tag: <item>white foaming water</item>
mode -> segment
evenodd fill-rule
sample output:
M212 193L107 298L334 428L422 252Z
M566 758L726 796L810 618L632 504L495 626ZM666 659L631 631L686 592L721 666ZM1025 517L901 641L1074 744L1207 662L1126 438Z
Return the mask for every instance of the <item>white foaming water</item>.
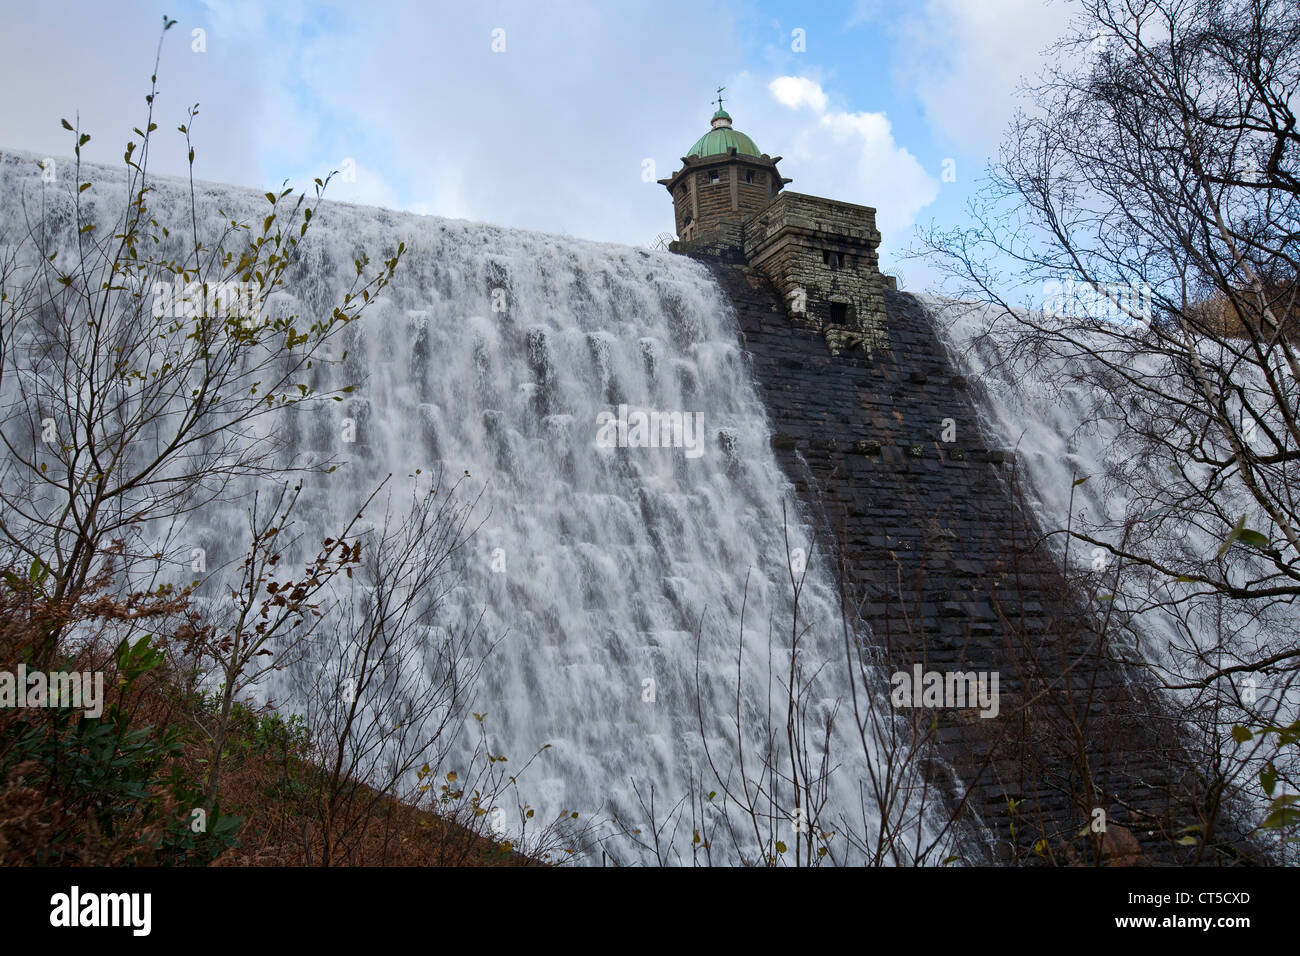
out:
M736 756L724 740L735 704L736 651L744 605L744 748L751 771L763 745L762 720L773 713L779 753L785 737L782 647L789 647L790 594L781 505L789 507L791 547L809 548L809 531L769 447L769 426L739 346L730 307L703 267L685 257L469 223L326 203L319 210L277 311L316 315L343 299L363 249L377 262L403 240L408 248L393 284L347 333L343 379L359 383L347 400L302 410L283 425L294 455L345 458L338 472L306 481L306 507L297 524L331 534L384 476L442 469L481 497L459 587L442 610L446 623L483 614L482 634L498 643L444 771L465 768L478 731L470 710L486 714L491 749L518 763L544 745L552 745L520 780L521 792L544 820L567 809L600 819L611 812L644 827L633 785L655 786L660 812L684 796L687 776L705 774L695 700L697 627L705 722L724 775ZM811 714L841 705L839 767L832 778L829 815L861 820L859 789L866 759L852 740L843 642L833 583L815 559L801 604L808 668L830 661L813 683ZM704 453L696 458L680 448L607 448L597 443L598 416L623 404L639 409L700 414ZM247 497L236 494L190 518L184 536L207 549L212 567L233 560L244 546ZM31 198L42 188L31 157L5 156L0 187L0 226L18 221L20 192ZM218 206L231 218L260 224L267 203L255 192L200 183L197 203L206 222ZM163 223L180 224L188 214L188 184L156 180L153 211ZM125 196L120 172L95 167L93 196L107 210ZM295 685L287 679L265 689L283 708L295 707ZM672 839L687 861L692 832L688 815ZM66 204L70 181L65 173L47 201ZM611 841L624 863L638 858L631 846ZM342 441L346 418L355 423L356 443ZM834 855L854 858L840 842Z

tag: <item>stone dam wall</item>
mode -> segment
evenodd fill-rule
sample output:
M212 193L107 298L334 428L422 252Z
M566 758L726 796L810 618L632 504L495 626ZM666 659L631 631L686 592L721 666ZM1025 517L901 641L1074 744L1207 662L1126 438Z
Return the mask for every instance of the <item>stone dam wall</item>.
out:
M778 291L761 272L736 259L693 250L730 296L752 372L768 409L777 456L820 532L820 559L843 567L843 589L873 633L889 670L998 671L1001 712L988 719L972 708L911 712L916 728L935 743L939 758L928 776L967 837L968 857L986 863L1127 864L1233 864L1254 858L1238 834L1220 831L1208 850L1178 844L1213 794L1202 792L1194 745L1133 672L1106 654L1086 612L1076 601L1017 494L1013 453L983 445L969 383L956 373L921 302L907 293L885 290L887 348L831 350L824 333L791 320ZM1094 830L1098 808L1105 813L1105 832Z

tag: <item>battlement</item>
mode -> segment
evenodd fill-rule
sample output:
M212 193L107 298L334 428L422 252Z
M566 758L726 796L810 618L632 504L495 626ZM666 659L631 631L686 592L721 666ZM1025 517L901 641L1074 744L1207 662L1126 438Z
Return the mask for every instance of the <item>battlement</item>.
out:
M868 355L890 348L885 316L884 291L895 283L879 271L878 248L881 240L873 208L784 190L761 209L740 221L718 222L713 229L690 240L671 243L671 251L730 262L744 262L764 274L780 293L791 321L823 334L834 355L846 349L860 349Z
M784 192L744 224L744 259L766 275L781 293L792 319L823 334L835 355L846 348L860 348L867 354L890 348L885 319L884 292L887 284L879 269L878 248L881 240L873 208L799 193Z

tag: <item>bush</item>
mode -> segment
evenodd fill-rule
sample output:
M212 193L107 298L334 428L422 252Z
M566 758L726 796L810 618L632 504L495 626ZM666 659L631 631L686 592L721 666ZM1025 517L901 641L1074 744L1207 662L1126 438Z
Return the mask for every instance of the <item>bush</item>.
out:
M133 640L121 639L109 655L98 655L96 639L90 637L74 654L56 659L49 671L97 672L104 680L104 697L98 717L72 706L14 708L0 712L0 800L7 812L0 813L0 863L35 865L118 864L206 864L235 843L242 819L218 813L197 816L192 809L201 806L201 790L183 758L192 732L175 719L172 684L160 673L166 661L159 642L150 633ZM0 605L0 657L13 674L18 663L33 668L32 656L39 643L32 639L50 619L93 624L84 601L64 608L32 586L40 577L30 574L26 582L10 573L3 576L10 590Z

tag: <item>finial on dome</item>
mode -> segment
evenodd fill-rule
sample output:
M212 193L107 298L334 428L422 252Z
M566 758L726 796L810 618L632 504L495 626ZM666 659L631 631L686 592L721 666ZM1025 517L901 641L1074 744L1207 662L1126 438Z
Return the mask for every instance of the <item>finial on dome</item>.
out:
M724 99L721 94L725 91L725 87L718 87L717 90L718 95L717 100L718 108L712 117L711 128L715 129L724 128L731 128L732 124L731 118L727 112L723 109L722 104Z

